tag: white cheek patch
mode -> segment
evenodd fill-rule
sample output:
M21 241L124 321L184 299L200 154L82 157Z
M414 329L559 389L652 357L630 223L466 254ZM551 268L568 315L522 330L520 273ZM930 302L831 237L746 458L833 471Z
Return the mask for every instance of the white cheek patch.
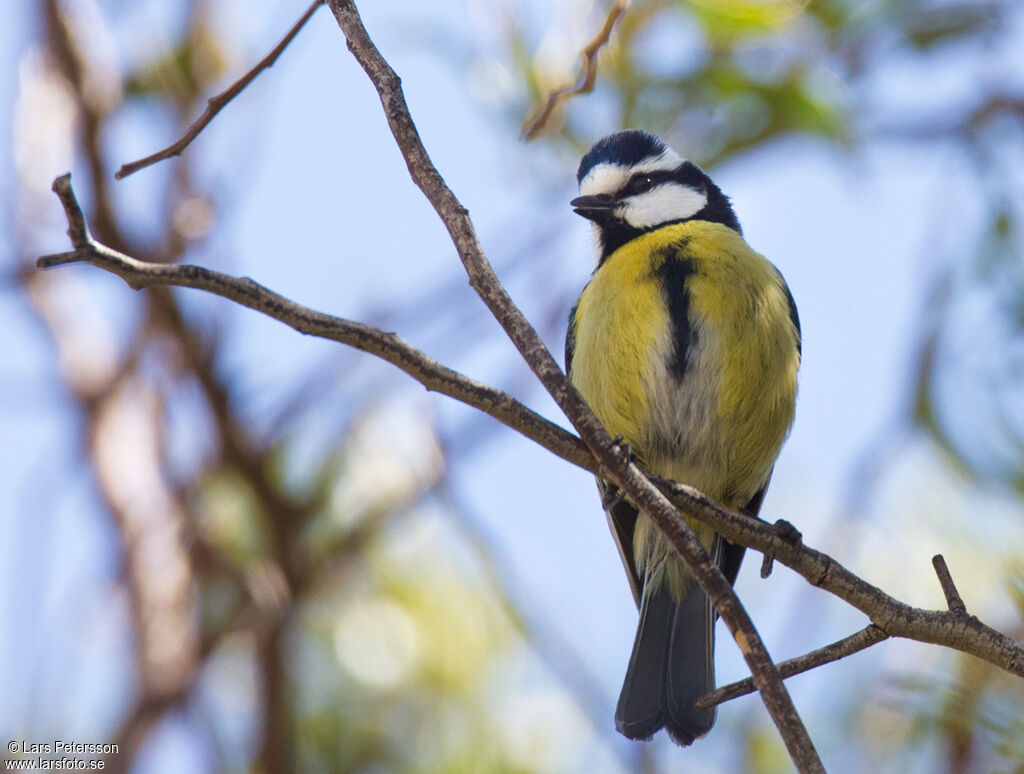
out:
M633 196L626 200L625 206L618 211L621 218L635 228L650 228L665 222L690 218L702 210L707 205L707 197L705 193L683 185L674 183L660 183L644 194Z

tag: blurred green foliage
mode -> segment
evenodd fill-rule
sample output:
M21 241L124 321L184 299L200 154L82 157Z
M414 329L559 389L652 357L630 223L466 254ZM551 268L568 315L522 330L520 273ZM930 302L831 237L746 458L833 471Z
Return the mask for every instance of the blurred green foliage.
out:
M746 0L680 2L671 0L639 0L631 4L601 56L596 96L603 109L611 109L619 126L643 126L670 139L701 164L711 166L745 150L796 132L849 146L868 132L872 96L865 90L870 78L897 58L916 57L926 61L936 50L1005 35L1012 6L1004 2L932 2L920 0L798 2L794 0ZM526 57L530 44L521 39L526 21L510 26L508 54L527 87L517 111L537 102L552 86L566 80L566 73L553 70L565 61ZM594 139L594 127L585 118L594 108L581 100L568 105L560 123L552 122L550 140L569 140L580 149Z
M967 254L936 256L934 276L922 279L937 290L924 312L925 335L917 348L916 385L911 421L945 453L957 471L977 481L1024 492L1024 303L1021 185L1007 162L1024 148L1024 87L1011 77L993 77L982 70L970 99L952 100L939 109L885 104L884 87L889 70L917 70L922 92L928 90L929 68L945 73L943 59L980 61L1012 47L1020 8L1011 2L903 0L797 2L793 0L694 1L640 0L631 4L601 56L595 94L568 101L550 123L546 141L579 151L608 130L608 123L595 127L590 116L611 114L619 127L639 126L658 133L699 163L713 167L744 152L792 136L821 140L850 155L869 141L886 140L949 145L974 168L986 216ZM564 59L523 56L531 44L522 42L526 22L515 23L507 53L528 88L507 106L512 113L525 114L553 86L565 80ZM963 309L986 304L986 313L969 317ZM979 361L979 340L990 360ZM540 28L535 45L549 32Z
M153 59L145 62L134 72L128 74L124 80L125 95L132 99L147 98L151 97L168 103L182 110L188 110L198 101L210 95L204 93L207 86L222 80L229 62L223 48L223 42L204 14L198 14L187 27L184 39L175 47L167 51L162 51Z
M972 170L983 214L974 231L961 229L957 246L936 251L922 286L933 290L920 316L922 334L913 351L913 392L904 422L938 449L952 473L975 485L1024 500L1024 197L1021 193L1019 160L1024 154L1024 80L1009 69L995 75L977 66L972 91L939 105L893 104L885 89L891 72L913 73L922 94L952 66L962 78L975 65L1020 46L1021 7L1010 2L963 0L824 0L818 3L789 0L635 0L601 53L595 92L565 101L549 122L544 141L577 153L611 128L641 127L653 131L703 165L712 167L779 140L797 137L827 145L851 160L870 142L887 141L947 147ZM892 704L916 723L916 737L905 740L905 752L938 745L937 759L948 772L1024 771L1021 682L964 656L955 682L906 684ZM550 54L551 39L585 39L579 29L556 36L542 26L531 31L527 18L516 18L505 54L526 86L505 104L511 115L526 115L551 89L568 81L577 62ZM779 746L753 726L746 739L745 771L786 771ZM1016 588L1019 617L1008 625L1024 632L1024 610L1019 575ZM594 3L588 28L595 31L608 3Z
M195 518L196 586L203 643L202 682L230 681L245 667L260 673L261 697L240 697L252 743L239 754L223 753L223 769L273 772L274 748L302 772L537 772L565 769L564 758L540 755L550 738L532 746L507 729L496 696L503 675L527 649L544 647L515 612L516 599L486 578L489 557L474 551L471 562L458 559L475 540L438 517L452 509L438 494L446 463L432 427L421 428L425 441L408 459L384 460L359 430L375 413L369 407L353 411L344 438L290 476L288 461L302 441L293 425L267 443L240 443L224 419L220 449L181 488ZM849 153L869 139L887 135L915 142L950 142L971 160L988 193L987 218L973 252L937 265L934 300L917 357L912 423L941 448L961 475L1024 493L1024 289L1019 196L999 174L1000 155L1020 143L1024 97L1001 91L999 82L975 100L941 112L891 115L878 105L877 85L892 64L923 63L958 47L971 53L993 46L1012 29L1013 3L951 0L728 0L633 0L601 55L595 94L567 101L541 141L576 154L613 124L654 130L704 165L720 164L785 137L802 136ZM940 742L970 772L989 762L1022 768L1021 685L965 659L957 685L908 685L900 700L913 709L921 736ZM572 78L568 38L585 40L606 10L599 2L591 13L572 17L573 34L552 34L550 17L528 18L524 9L505 7L503 46L482 48L472 65L489 60L511 75L512 95L504 105L510 134L546 92ZM126 103L162 101L184 118L194 116L225 67L222 43L202 12L196 12L176 43L124 75L121 87ZM784 772L788 762L774 735L755 727L736 749L748 772ZM1000 363L963 368L975 328L963 335L962 301L986 299L978 325L996 340ZM966 380L975 416L942 388L950 379ZM587 710L578 685L550 676L555 693ZM620 755L622 768L653 771L649 757ZM210 387L208 400L225 416L231 404ZM561 57L537 55L554 35ZM433 529L418 546L407 539L425 525ZM978 428L999 435L998 455ZM1014 587L1024 620L1024 580ZM154 334L140 322L140 342ZM378 425L368 437L394 431ZM418 529L393 530L397 521ZM197 367L199 382L213 378Z
M985 48L1007 31L1012 10L1010 2L900 0L800 2L796 0L633 0L600 56L596 92L570 100L555 115L542 142L568 147L574 156L609 128L592 117L612 115L618 127L640 126L657 132L709 167L784 138L798 136L823 142L846 154L885 134L921 142L948 141L957 144L987 181L990 217L976 239L977 249L952 261L932 281L938 289L925 338L919 346L913 424L943 450L960 474L1024 490L1024 416L1008 407L1022 397L1024 320L1019 201L993 174L1007 131L1020 132L1024 104L997 90L935 114L888 114L878 104L878 81L894 63L927 62L944 51ZM330 454L306 471L309 516L293 548L315 582L297 602L290 641L300 657L290 674L297 752L302 771L526 772L526 763L509 756L485 701L491 672L519 634L492 597L458 573L438 572L436 562L397 562L388 554L388 523L421 500L431 486L400 484L394 476L364 487L356 481L373 461L358 449ZM901 701L912 708L919 737L941 738L951 756L1020 762L1020 725L1010 708L1024 699L1021 686L965 659L956 685L908 685ZM939 397L941 380L965 375L946 337L959 326L957 300L980 293L992 299L991 312L1015 367L976 383L977 409L998 412L1005 454L996 461L975 450L989 447L987 439L956 432L949 425L973 421ZM513 9L506 9L504 47L482 51L479 58L497 59L521 86L506 106L510 129L547 93L573 76L561 66L576 53L563 48L557 57L535 55L552 30ZM208 474L201 488L203 519L211 541L240 570L266 559L270 544L257 518L261 506L232 471ZM128 99L162 97L178 105L199 96L218 47L203 26L192 25L178 50L154 59L126 81ZM750 772L786 771L789 763L773 732L754 726L744 741L743 766ZM572 37L586 37L606 10L599 2L591 14L575 17Z

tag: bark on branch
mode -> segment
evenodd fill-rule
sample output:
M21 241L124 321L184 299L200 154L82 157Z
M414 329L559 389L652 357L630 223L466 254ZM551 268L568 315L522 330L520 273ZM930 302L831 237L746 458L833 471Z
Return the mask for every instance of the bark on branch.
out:
M1007 636L981 622L978 618L956 610L925 610L902 603L856 575L829 556L793 539L791 531L729 510L691 487L652 476L659 487L670 499L690 516L713 527L726 538L767 554L799 573L812 584L830 592L866 614L872 622L890 636L941 645L976 656L1011 673L1024 677L1024 643Z
M577 438L500 391L454 372L392 334L363 324L313 311L277 294L247 278L233 277L196 266L146 263L93 240L66 174L53 182L66 212L73 251L39 258L40 268L85 261L121 277L133 288L166 285L200 288L276 318L301 332L344 343L392 362L428 388L480 409L568 461L612 481L666 533L717 607L749 664L753 678L703 697L709 705L758 689L799 771L823 771L822 765L780 678L841 658L893 635L938 644L975 655L1014 674L1024 676L1024 645L968 616L943 562L935 563L949 610L923 610L903 604L858 577L830 557L803 544L797 531L761 522L726 509L690 487L644 475L610 439L571 385L543 343L498 282L481 248L468 214L427 157L405 102L399 79L372 43L351 0L326 0L344 33L350 49L376 87L389 124L413 178L434 207L447 228L473 286L578 432ZM679 514L680 510L714 528L731 541L759 550L867 614L873 624L849 638L781 665L776 668L738 598Z
M562 372L550 352L500 284L479 244L472 221L427 155L405 101L400 80L369 37L352 0L327 0L351 51L376 88L390 128L413 178L446 226L473 286L549 393L569 419L598 462L601 475L618 486L660 528L686 562L704 591L716 606L742 652L766 706L800 772L824 772L818 754L757 631L732 588L685 520L610 437Z
M44 256L37 260L37 268L49 268L69 263L86 262L119 276L133 289L163 285L198 288L223 297L272 317L303 333L339 342L377 356L397 366L432 391L439 392L476 408L535 441L562 458L581 467L593 469L592 457L580 440L560 427L550 422L507 394L448 368L395 335L364 324L318 312L294 302L245 277L234 277L195 265L153 263L139 260L97 242L91 235L71 184L69 173L55 179L52 187L62 203L68 222L73 251Z
M867 627L846 638L801 656L779 663L778 668L784 679L844 658L887 639L889 635L877 626L872 624ZM707 708L754 692L756 688L750 677L719 688L698 699L695 704L701 708Z
M317 312L277 294L247 278L237 278L195 266L142 262L99 244L91 237L71 186L69 174L56 179L53 186L65 209L74 251L41 257L36 264L43 269L83 261L121 277L133 288L165 285L197 288L227 298L272 317L304 333L344 343L393 363L425 386L481 410L573 464L597 474L602 468L580 440L506 394L460 375L393 335L362 324ZM873 623L859 634L825 649L840 659L891 635L939 645L974 655L1024 678L1024 645L958 610L921 610L900 602L851 572L831 557L804 545L794 530L756 520L727 509L688 486L652 477L672 503L694 518L710 525L730 540L771 556L805 577L811 583L831 593L865 613ZM779 666L784 678L836 659L817 660L820 650ZM709 703L719 703L756 689L752 679L720 689L705 699Z

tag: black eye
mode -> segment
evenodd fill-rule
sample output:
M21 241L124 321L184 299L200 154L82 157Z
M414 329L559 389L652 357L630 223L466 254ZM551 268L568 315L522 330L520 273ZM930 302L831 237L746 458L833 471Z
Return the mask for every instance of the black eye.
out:
M632 195L641 194L649 190L653 187L653 181L648 175L639 175L631 179L628 188L629 193Z

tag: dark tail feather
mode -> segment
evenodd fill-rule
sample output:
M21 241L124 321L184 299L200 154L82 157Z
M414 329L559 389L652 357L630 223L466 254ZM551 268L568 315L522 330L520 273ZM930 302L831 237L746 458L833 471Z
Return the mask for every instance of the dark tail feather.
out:
M666 591L652 594L643 593L637 633L616 711L616 726L620 733L632 739L647 739L664 726L666 715L664 695L665 689L665 662L668 655L667 643L670 641L674 607Z
M714 668L714 633L715 613L710 601L701 589L695 588L686 599L676 607L669 650L668 671L666 680L668 716L665 727L678 744L687 745L710 731L715 721L716 712L714 707L704 710L695 708L695 700L715 689Z
M664 726L677 744L688 745L709 731L715 721L715 709L699 710L693 704L698 697L714 689L713 642L714 613L706 595L697 587L679 604L673 603L666 588L651 592L645 589L635 643L616 711L616 725L619 732L632 739L647 739Z

